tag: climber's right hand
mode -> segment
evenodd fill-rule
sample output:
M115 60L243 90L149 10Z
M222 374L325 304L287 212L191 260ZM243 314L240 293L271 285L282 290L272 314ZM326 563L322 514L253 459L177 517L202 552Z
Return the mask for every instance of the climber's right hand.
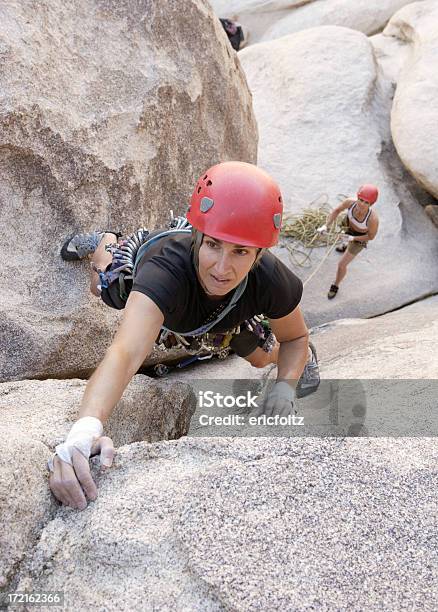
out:
M317 228L316 232L322 235L328 231L327 225L325 224Z
M54 495L62 504L81 510L87 508L87 501L94 501L97 497L97 487L91 475L89 460L77 449L73 447L71 455L72 464L70 464L60 459L56 454L50 462L50 470L49 485L51 490ZM108 437L101 437L92 444L91 455L100 455L100 462L102 467L110 467L112 463L115 452L112 440Z
M75 508L84 509L87 505L87 500L95 500L97 496L97 489L90 472L89 457L93 454L99 454L102 466L110 467L114 454L114 447L110 438L102 436L103 428L101 421L95 417L83 417L74 424L65 442L56 446L54 457L49 460L48 467L50 471L49 485L56 498L63 503Z

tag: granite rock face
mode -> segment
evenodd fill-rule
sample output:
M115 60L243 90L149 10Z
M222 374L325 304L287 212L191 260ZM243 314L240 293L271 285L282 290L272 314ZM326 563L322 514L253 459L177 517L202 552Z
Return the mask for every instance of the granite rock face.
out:
M116 325L116 315L89 299L87 289L88 264L63 263L58 254L65 239L76 232L97 229L115 229L129 233L141 227L158 227L169 220L169 211L184 213L195 179L210 165L226 159L256 160L257 130L245 77L218 20L205 0L188 0L182 12L180 2L84 0L74 3L22 1L0 5L0 76L2 84L0 103L0 206L2 214L1 251L9 255L0 272L2 299L0 307L0 380L30 377L76 376L93 368L101 358Z
M438 296L434 296L394 312L370 320L356 319L346 319L332 322L315 329L315 335L311 337L318 347L318 351L322 365L321 372L324 378L403 379L433 379L437 377L438 363L434 356L436 344L438 340Z
M11 427L7 427L2 424L0 428L1 443L0 455L0 588L5 587L9 582L21 561L36 542L44 526L55 512L57 504L49 489L46 464L51 454L48 448L40 441L27 436Z
M140 608L146 599L151 608L203 610L328 608L333 609L400 609L409 601L428 611L436 608L435 584L437 563L436 529L437 451L436 440L425 437L382 438L308 437L230 437L233 428L211 427L209 432L196 432L193 398L187 385L173 383L180 374L187 381L214 376L211 363L191 373L171 374L166 385L153 383L142 376L135 377L105 429L118 447L113 467L102 472L93 458L92 470L100 496L81 512L57 505L48 491L45 464L55 443L63 439L72 422L85 382L76 380L11 382L0 385L1 439L5 441L0 454L0 524L9 526L2 533L0 585L10 591L63 590L66 610L95 607L113 610ZM432 362L425 364L424 352L431 354L437 340L437 297L370 321L342 321L313 331L313 340L317 346L323 378L379 377L436 377ZM251 378L247 362L234 358L222 363L220 376ZM427 407L418 400L427 399L414 379L409 387L411 398L420 402L409 418L414 419ZM314 414L310 396L297 404L297 411L306 420ZM167 440L187 432L208 437ZM372 416L369 405L364 425ZM436 413L436 401L428 404Z
M309 28L325 25L342 26L358 30L366 34L370 35L382 30L394 13L402 7L410 3L410 0L283 0L211 0L211 5L219 17L233 18L249 29L249 43L253 44L258 42L271 40Z
M320 26L329 25L346 27L360 31L370 36L381 30L396 11L411 2L409 0L325 0L321 2L313 2L305 6L298 7L287 16L282 18L267 30L261 40L267 41L309 28Z
M54 515L59 505L49 491L46 465L56 444L63 442L77 416L77 412L85 386L85 381L73 380L68 381L49 380L5 383L0 385L1 440L0 461L0 552L0 588L11 579L17 567L35 544L43 527ZM189 387L180 383L156 382L142 375L134 377L105 427L105 435L112 437L115 447L144 440L149 442L177 438L187 433L195 405L194 397Z
M16 590L58 590L60 584L66 595L66 609L103 608L113 610L147 608L156 610L183 609L205 611L263 609L400 609L410 600L423 609L434 609L433 580L436 566L435 517L431 510L436 486L436 448L432 440L347 440L331 439L233 440L216 438L211 440L185 440L149 445L140 443L120 448L113 468L99 477L99 498L81 513L62 508L43 530L37 546L16 577Z
M438 4L429 0L411 4L394 15L384 32L384 36L394 38L409 48L409 54L399 75L391 116L391 130L395 146L403 163L419 184L437 199L438 197L438 164L435 144L438 137L438 77L436 69L436 59L438 51Z

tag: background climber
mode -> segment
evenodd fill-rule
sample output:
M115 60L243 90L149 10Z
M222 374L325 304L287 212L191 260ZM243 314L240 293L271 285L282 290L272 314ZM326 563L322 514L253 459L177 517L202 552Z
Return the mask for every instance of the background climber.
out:
M336 251L344 253L338 264L336 278L334 282L331 286L328 293L328 298L333 299L337 293L341 282L345 277L349 263L366 247L369 241L374 239L377 233L379 224L378 217L374 209L371 208L378 198L378 190L376 186L371 184L366 184L361 186L357 193L357 198L347 198L330 213L327 218L326 224L317 229L318 232L323 233L327 231L341 212L347 209L347 214L343 223L348 240L336 247Z
M240 23L238 23L229 19L220 18L221 23L234 50L238 51L246 45L248 37L248 33L244 31L244 30Z

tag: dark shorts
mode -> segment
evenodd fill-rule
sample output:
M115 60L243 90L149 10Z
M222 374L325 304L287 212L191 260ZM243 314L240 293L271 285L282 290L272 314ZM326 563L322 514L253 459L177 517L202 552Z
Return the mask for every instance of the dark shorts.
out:
M352 241L348 243L347 248L347 252L355 256L359 254L364 248L367 248L367 242L356 241Z

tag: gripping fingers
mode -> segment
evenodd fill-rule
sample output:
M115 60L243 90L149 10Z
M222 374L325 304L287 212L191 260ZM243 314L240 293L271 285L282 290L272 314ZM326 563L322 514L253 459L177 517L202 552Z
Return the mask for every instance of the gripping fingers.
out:
M93 444L91 451L91 455L96 455L100 454L100 462L102 467L111 467L115 453L114 445L111 439L106 436L102 436L95 442Z
M72 457L75 479L74 481L69 480L67 488L67 494L73 501L73 506L83 510L87 505L86 498L91 501L95 500L98 494L96 485L91 475L89 460L85 458L79 450L74 449L72 453ZM109 437L100 437L93 445L91 450L92 454L100 454L101 465L108 467L112 464L114 453L114 447L112 441Z
M281 417L285 416L286 417L290 415L292 416L294 413L294 406L292 402L286 400L282 400L282 405L281 405L276 413L277 414Z
M288 400L283 398L269 398L265 403L265 408L264 413L268 416L287 416L293 413L292 403Z
M64 492L62 484L60 460L56 455L53 459L52 467L49 478L49 486L53 494L58 501L65 505L70 506L73 500Z
M71 500L70 506L82 510L86 508L87 504L86 499L78 480L73 467L61 460L61 470L62 488L65 496Z
M295 390L285 381L277 381L273 388L269 394L265 403L265 414L272 416L284 416L293 415L294 409Z
M73 467L56 456L53 461L53 471L50 475L49 480L49 485L55 497L63 504L74 508L79 507L83 509L86 505L85 497L76 478Z
M263 406L263 409L262 414L264 414L267 416L271 416L275 413L275 409L276 403L274 398L272 397L268 397Z
M63 504L82 510L87 507L87 499L93 501L97 498L97 487L91 475L89 460L76 448L72 450L72 465L62 460L56 455L53 460L53 470L50 475L49 480L49 485L55 497ZM91 450L94 455L99 453L102 466L109 467L112 463L115 452L112 440L108 437L100 437L93 445Z
M251 411L251 417L258 417L262 415L271 416L279 415L280 416L286 416L294 414L294 407L293 402L288 399L282 397L278 397L275 393L270 396L268 396L264 403L259 406L258 409Z
M75 448L72 453L73 466L76 477L82 488L83 492L89 500L94 501L97 496L97 488L92 478L90 470L89 461ZM82 498L78 495L75 500L82 503ZM76 495L78 491L75 489ZM80 505L80 509L83 509ZM85 505L86 507L86 500Z

